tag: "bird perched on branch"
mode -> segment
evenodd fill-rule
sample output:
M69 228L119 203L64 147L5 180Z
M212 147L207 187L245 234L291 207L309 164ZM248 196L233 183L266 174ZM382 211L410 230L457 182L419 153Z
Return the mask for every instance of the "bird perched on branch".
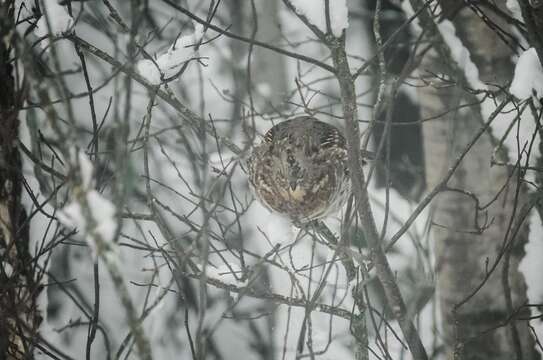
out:
M248 167L249 181L258 199L270 209L288 216L295 223L301 224L323 218L339 210L350 196L351 186L347 161L347 147L345 138L337 128L309 116L301 116L280 123L271 128L265 135L262 143L254 148L247 161Z

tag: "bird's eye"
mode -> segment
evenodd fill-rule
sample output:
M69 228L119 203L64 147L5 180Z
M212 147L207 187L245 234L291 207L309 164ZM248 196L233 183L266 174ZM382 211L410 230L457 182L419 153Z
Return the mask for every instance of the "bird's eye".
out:
M292 154L288 154L287 157L287 162L292 165L295 161L294 156Z

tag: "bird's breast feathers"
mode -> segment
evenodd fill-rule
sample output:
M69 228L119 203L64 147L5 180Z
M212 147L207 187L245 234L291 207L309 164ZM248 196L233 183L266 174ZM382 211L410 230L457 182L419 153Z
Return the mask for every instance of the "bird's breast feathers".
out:
M346 143L343 135L334 127L310 117L299 117L276 125L267 132L262 143L254 148L249 160L249 179L256 195L265 205L273 210L287 215L296 221L303 222L324 217L343 205L349 192L350 184L347 167Z

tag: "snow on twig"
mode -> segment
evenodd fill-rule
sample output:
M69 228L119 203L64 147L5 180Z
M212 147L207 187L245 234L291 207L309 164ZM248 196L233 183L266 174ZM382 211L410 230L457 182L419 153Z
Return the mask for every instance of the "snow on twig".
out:
M146 59L138 62L136 67L139 73L151 83L155 85L161 84L164 80L175 76L186 62L193 59L195 51L191 47L199 43L203 37L204 33L204 27L200 24L195 24L195 30L192 34L179 37L164 54L157 57L154 61Z
M515 19L522 21L523 21L523 19L519 3L518 4L518 0L507 0L506 2L506 6L511 13Z
M534 96L535 104L540 104L540 101L543 97L543 68L535 48L532 47L522 53L517 62L515 69L514 76L510 89L511 95L523 100Z
M97 256L99 251L97 243L109 244L113 241L117 227L117 223L115 217L116 209L112 202L93 189L94 183L93 176L93 165L84 152L80 151L77 154L77 162L74 167L79 169L79 173L81 184L80 188L76 193L79 195L73 195L71 200L68 204L58 211L57 216L60 222L67 227L77 228L84 237L92 252L94 258ZM72 163L75 159L75 148L72 152Z
M445 20L437 24L437 26L445 42L450 49L451 55L457 64L462 68L469 86L474 89L481 90L486 90L489 88L479 79L479 71L476 65L471 60L469 51L462 43L456 34L455 28L452 22L448 20Z
M75 174L76 180L71 183L70 200L69 204L57 212L57 216L60 222L66 226L77 228L84 237L91 249L94 260L98 261L98 257L104 262L113 282L115 289L126 312L127 320L134 337L139 357L143 360L152 360L152 352L149 340L145 334L141 321L131 298L122 273L116 245L114 241L117 229L117 223L115 218L116 208L114 204L94 189L93 167L91 162L83 151L71 148L69 152L69 164Z

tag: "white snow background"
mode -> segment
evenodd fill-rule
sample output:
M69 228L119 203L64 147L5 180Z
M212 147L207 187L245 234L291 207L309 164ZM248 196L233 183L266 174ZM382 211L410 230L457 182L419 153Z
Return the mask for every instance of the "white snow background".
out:
M169 288L174 288L169 268L162 263L152 280L157 284L151 295L151 301L162 299L143 324L151 341L154 357L158 359L190 358L179 299ZM225 74L221 62L233 61L225 38L220 38L200 51L210 58L205 68L190 64L181 80L172 82L171 87L185 92L186 103L203 104L203 114L229 114L232 107L217 90L232 89L231 75ZM178 26L182 17L164 5L152 2L151 7L156 9L166 37L173 40L165 52L163 44L150 43L146 48L155 61L142 58L136 65L138 71L152 83L157 85L178 72L185 62L195 57L192 46L202 39L203 29L198 25L185 28L180 37ZM180 151L175 137L161 136L150 148L150 172L171 188L154 187L155 195L179 213L188 213L194 209L191 201L181 202L172 196L172 191L189 194L198 182L192 171L184 171L182 182L177 169L192 169L192 161ZM68 248L64 270L76 281L70 289L91 304L94 297L92 268L94 261L92 239L85 235L86 223L77 201L71 200L57 214L65 226L77 228L87 244ZM65 326L83 318L81 310L66 297L48 299L45 290L42 296L42 308L55 305L61 309L57 318L44 320L41 335L75 359L84 358L88 327L75 325L66 331ZM244 229L253 229L244 236L244 246L260 254L265 254L276 244L289 244L296 240L296 230L278 216L273 215L255 202L241 221ZM152 232L159 246L168 244L153 223L124 221L119 246L119 261L126 279L133 283L145 283L151 280L152 269L158 269L153 259L124 245L130 236L141 237ZM252 333L243 322L226 321L221 319L228 306L227 301L217 301L207 309L205 325L216 325L217 348L227 359L257 359L256 354L246 340ZM85 152L77 152L83 183L94 219L100 226L99 233L110 242L115 229L113 218L118 209L94 187L93 166ZM124 313L106 271L100 272L101 300L100 322L111 336L109 347L117 349L127 332ZM370 57L369 36L359 22L349 25L346 0L330 1L331 31L337 37L346 29L349 52L364 58ZM543 301L543 290L536 276L540 268L542 226L537 216L532 216L530 240L522 267L529 286L528 293L531 303ZM520 100L543 92L541 78L543 74L534 59L533 53L529 50L519 58L511 90ZM291 12L283 11L280 19L292 42L300 41L297 51L319 59L327 53L313 42L303 43L309 31ZM458 62L463 65L471 87L484 88L465 49L455 36L453 26L444 22L440 28ZM352 357L352 347L349 342L348 323L335 320L332 345L322 358L342 359ZM325 32L324 1L292 0L295 10ZM55 36L72 29L73 21L55 0L45 0L51 30ZM273 334L276 341L282 344L286 328L298 329L304 316L303 308L293 309L288 324L284 307L280 305ZM137 131L149 100L146 90L135 84L132 103L132 130ZM416 251L411 242L403 241L399 243L401 251L391 257L392 267L400 273L412 263ZM291 279L284 270L272 268L269 275L272 288L282 295L290 296L293 288ZM329 324L327 315L317 313L313 319L316 336L313 340L316 351L328 343ZM285 267L298 268L307 264L312 251L310 242L303 238L296 243L292 264L285 261ZM219 260L213 257L206 266L206 275L234 284L239 284ZM163 106L153 112L151 131L171 126L171 119L179 116L170 108ZM112 47L91 26L80 20L75 29L80 37L91 39L99 46L111 51ZM95 97L98 116L103 116L116 85L110 82ZM429 345L432 340L432 309L426 307L421 315L422 339ZM395 213L401 220L408 217L413 207L393 191L389 200L395 204ZM377 225L383 222L384 192L371 188ZM67 69L79 61L68 44L60 43L58 49L62 55L62 67ZM41 241L48 218L37 214L31 228L31 238ZM76 116L81 124L91 124L86 97L73 100L75 107L82 109ZM350 310L352 303L347 283L343 278L343 288L334 296L327 294L329 301L344 301L344 307ZM426 214L422 214L410 232L413 237L425 242ZM238 170L231 181L236 193L248 192L244 173ZM140 309L146 296L146 287L129 286L131 296ZM106 344L102 336L98 334L91 358L105 359ZM246 296L238 306L248 311L259 308L259 301ZM25 172L32 188L39 189L31 164L26 161ZM71 92L86 92L85 83L80 78L69 83ZM272 124L266 118L257 116L255 125L261 134ZM395 360L404 352L397 342L391 342L390 354ZM293 83L299 64L288 62L289 81ZM325 263L330 253L328 248L316 249L318 260ZM38 21L37 37L47 35L45 19ZM141 175L141 156L127 159ZM211 288L209 297L224 300L224 291ZM304 78L306 82L322 77L323 72L315 71ZM118 39L120 48L126 48L128 37L120 35ZM174 221L176 233L182 234L188 228ZM240 145L245 140L241 134L234 134L232 140ZM360 118L370 118L369 110L360 107ZM22 134L25 144L31 143L28 133L23 125ZM293 352L295 336L290 336L287 351ZM329 219L330 228L338 230L338 219ZM361 76L358 81L359 91L364 91L365 79ZM494 132L501 134L504 127L497 120ZM387 231L392 235L400 226L394 222ZM104 65L88 63L92 73ZM326 103L317 97L311 105L316 107ZM196 224L203 221L202 216L196 213L192 219ZM336 83L330 81L321 84L334 90ZM239 269L236 257L231 257L234 271ZM54 209L46 204L44 211L52 214ZM173 163L163 155L165 150L174 159ZM344 277L340 269L330 276ZM32 209L32 201L26 197L27 208ZM517 154L510 150L511 161L515 161ZM191 9L197 4L196 0L188 2ZM209 183L214 180L211 172L207 175ZM266 84L261 84L260 89L266 94ZM56 254L51 261L61 259L61 254ZM525 135L534 129L526 125ZM513 142L506 142L507 147L514 149ZM491 109L489 104L483 111L487 114ZM339 115L340 108L331 110ZM76 14L80 6L74 3ZM198 314L190 313L193 320ZM110 20L109 26L116 28Z

